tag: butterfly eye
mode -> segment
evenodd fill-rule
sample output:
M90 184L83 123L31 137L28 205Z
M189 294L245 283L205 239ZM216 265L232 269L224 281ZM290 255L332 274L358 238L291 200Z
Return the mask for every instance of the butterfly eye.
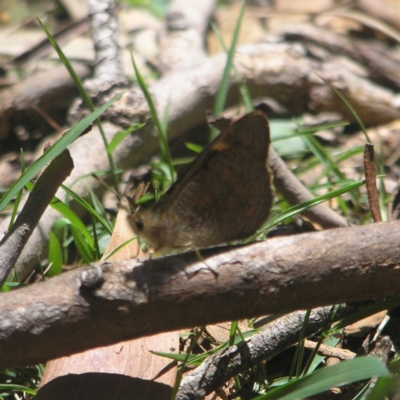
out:
M138 220L136 222L135 220L135 225L138 231L142 231L144 229L144 225L142 221Z

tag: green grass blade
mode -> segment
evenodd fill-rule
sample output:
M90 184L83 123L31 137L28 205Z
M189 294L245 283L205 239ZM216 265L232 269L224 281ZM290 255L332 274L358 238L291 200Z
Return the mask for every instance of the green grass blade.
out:
M71 197L80 205L88 211L105 229L109 234L112 234L113 229L112 225L108 219L101 216L89 203L76 193L69 188L64 185L60 185L66 193Z
M166 135L166 131L163 130L163 125L158 117L156 109L153 100L145 82L136 64L132 52L131 54L131 58L135 73L139 84L148 104L152 118L159 134L160 148L163 161L168 165L170 172L171 178L175 179L175 171L173 167L172 160L170 153Z
M306 312L302 326L299 336L298 343L296 347L295 354L293 358L292 363L290 374L290 378L293 377L295 370L295 377L299 377L301 373L301 365L303 364L304 352L304 341L306 337L306 331L311 311L309 308Z
M301 136L304 142L311 151L325 167L332 171L334 177L338 180L342 180L346 179L345 175L341 172L337 166L330 157L329 155L322 145L312 136Z
M230 346L228 341L227 341L211 349L200 354L192 355L189 357L190 365L195 367L199 365L209 356L221 350ZM241 335L236 335L234 339L233 345L236 345L240 343L249 338L255 334L260 332L260 330L254 329L244 333ZM181 361L186 358L186 354L181 354L177 355L176 353L165 353L152 351L152 353L165 357Z
M57 198L53 198L50 204L50 206L60 213L64 218L68 220L68 222L78 230L79 230L91 247L94 248L94 243L93 238L89 231L87 230L86 226L82 221L70 207L69 207Z
M62 248L58 238L52 229L50 232L49 244L48 257L48 261L51 266L47 273L49 277L60 275L62 271L63 261L63 257Z
M87 264L94 261L95 259L96 251L94 247L90 246L86 239L80 230L76 229L75 226L71 225L70 228L71 228L71 232L73 237L75 246L76 246L78 251L84 262L85 263Z
M368 391L366 397L363 398L363 400L376 400L389 399L390 397L389 396L392 392L394 388L395 384L395 380L391 378L385 377L379 377L370 391Z
M135 124L131 126L128 129L117 132L112 139L108 145L108 150L110 154L112 154L117 146L122 142L122 140L130 134L137 130L141 129L145 124Z
M10 221L8 228L8 230L10 230L14 223L18 213L18 209L22 198L23 190L22 188L17 194L11 216ZM21 167L21 176L24 174L25 170L25 162L23 150L21 149L20 153Z
M14 384L2 384L4 383L0 384L0 390L19 391L21 391L28 394L33 395L35 396L37 393L37 389L32 389L28 387L22 385Z
M254 110L252 100L249 89L243 80L239 72L232 61L232 68L236 79L239 84L239 90L241 94L241 97L243 101L245 106L246 112L250 112ZM211 27L215 35L223 50L228 54L229 51L225 44L218 28L216 24L211 23Z
M197 154L199 154L204 150L204 146L202 146L192 142L185 142L185 145L187 149L192 151Z
M360 117L356 111L350 103L342 94L339 90L338 90L326 80L317 74L318 77L336 94L343 102L352 114L358 123L368 143L371 143L370 139L368 136L366 128L363 122Z
M151 353L161 357L167 358L173 360L180 362L182 362L186 361L186 364L192 366L192 367L200 365L192 362L196 357L195 355L189 355L189 357L187 357L187 355L183 353L169 353L154 351L150 351Z
M133 241L137 239L137 237L135 236L130 239L129 239L124 242L108 253L104 255L103 256L102 260L106 260L119 251L119 250Z
M318 355L318 352L319 346L316 346L313 350L312 354L311 354L309 362L308 362L303 374L304 375L310 374L310 373L314 372L327 357L327 356ZM340 341L340 339L332 336L333 337L329 337L324 340L320 340L318 343L326 345L332 347L336 347Z
M82 82L62 50L54 38L39 18L38 21L46 35L50 43L53 47L57 53L60 60L64 65L67 69L79 92L88 108L92 111L94 111L94 106L92 102L90 97L84 87Z
M227 94L229 89L230 73L232 66L240 31L242 21L246 4L246 0L243 0L233 36L230 48L227 57L226 65L224 70L223 75L219 89L216 97L214 109L214 115L218 116L221 114L224 108L226 101Z
M371 378L376 376L390 378L390 373L384 364L378 359L374 357L359 357L352 360L345 361L333 366L320 369L311 374L292 381L281 387L271 390L268 394L257 397L256 400L285 400L302 399L328 390L333 387L336 387Z
M333 334L341 330L345 327L354 323L377 313L384 310L391 309L400 305L400 295L392 298L380 301L369 306L367 306L361 310L343 319L335 324L332 329L327 332L328 335Z
M24 174L16 181L12 185L3 196L0 202L0 211L2 211L5 207L24 186L39 173L41 169L45 167L48 163L56 157L67 148L67 146L77 139L81 134L84 131L108 108L122 96L120 94L93 112L78 123L70 130L66 133L39 158L27 168Z
M229 346L232 346L234 343L236 335L236 332L238 328L238 321L232 321L231 323L229 337Z
M341 122L325 124L324 124L305 129L301 129L296 132L289 134L285 135L281 135L277 137L272 138L271 141L273 143L284 140L291 139L295 137L310 135L323 130L328 130L344 126L348 126L349 124L346 120Z
M55 49L61 61L64 65L68 71L78 90L82 98L90 111L94 112L94 106L91 99L78 75L67 58L58 44L42 22L39 19L39 22L53 48ZM108 142L100 121L96 121L98 128L106 150L109 163L111 171L113 171L112 177L114 181L115 188L118 192L118 185L117 176L115 172L115 164L111 154L108 150Z
M321 196L319 196L313 199L294 206L290 208L284 212L268 220L266 224L261 228L262 231L270 229L271 227L288 218L298 214L316 205L348 192L357 188L364 184L364 181L359 181L347 185L341 188Z

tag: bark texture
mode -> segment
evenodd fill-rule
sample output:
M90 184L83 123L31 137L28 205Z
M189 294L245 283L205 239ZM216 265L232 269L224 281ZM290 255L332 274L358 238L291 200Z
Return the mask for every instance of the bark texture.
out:
M264 242L230 249L224 248L202 251L203 262L192 253L145 261L104 262L67 273L43 283L0 296L0 307L3 311L0 323L0 367L31 364L94 347L171 330L269 314L278 314L312 307L397 295L400 289L400 255L397 238L400 233L400 222L390 222L273 239ZM210 268L218 273L217 277L211 272Z

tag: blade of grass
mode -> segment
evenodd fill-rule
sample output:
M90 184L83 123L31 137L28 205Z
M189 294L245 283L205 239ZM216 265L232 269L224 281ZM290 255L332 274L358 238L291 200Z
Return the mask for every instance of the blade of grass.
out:
M145 97L150 110L151 115L158 132L160 145L161 155L164 162L168 165L170 172L170 176L173 181L175 178L175 171L173 167L172 160L170 153L169 148L167 141L166 132L163 128L163 125L158 117L156 109L153 100L145 82L135 62L132 51L131 53L131 59L138 82Z
M238 321L232 321L231 323L229 337L229 346L232 346L234 342L236 334L236 330L238 329Z
M290 208L284 212L272 218L266 222L263 226L260 231L268 231L271 227L288 218L298 214L316 205L348 192L357 188L364 184L364 181L359 181L350 184L326 194L317 197L313 199L294 206Z
M62 248L57 236L56 235L53 230L50 230L49 246L48 255L48 261L51 266L46 275L50 277L61 274L62 270L63 262Z
M229 88L230 73L233 63L234 56L239 35L242 21L246 4L246 0L243 0L233 36L230 48L227 55L227 59L220 86L217 94L213 111L215 116L219 116L222 112L224 108ZM217 136L217 131L214 127L211 130L210 138L213 139Z
M111 257L112 255L116 253L122 248L130 243L135 240L137 240L137 237L135 236L130 239L129 239L118 246L110 252L104 255L103 254L102 260L104 261Z
M80 196L69 188L64 185L61 185L62 189L80 205L86 209L105 229L109 234L112 234L113 229L112 225L108 219L106 218L102 218L102 216L85 200Z
M64 260L64 264L68 262L68 242L67 237L70 223L71 223L67 218L63 217L57 219L52 225L51 229L55 234L59 240L61 245L62 251L62 259Z
M55 198L51 201L50 206L60 213L68 222L78 230L79 230L89 244L94 250L94 244L93 237L87 229L85 225L82 221L70 207L69 207L57 198Z
M14 384L0 384L0 390L6 390L21 391L28 394L35 396L36 396L37 392L37 389L32 389L22 385Z
M326 338L324 341L324 335L320 335L320 337L316 345L311 354L306 366L303 371L302 376L312 373L327 357L327 356L318 355L318 351L320 347L321 343L322 344L332 347L335 347L340 341L340 339L335 337Z
M208 356L216 353L221 350L229 347L229 341L226 341L218 346L203 353L196 355L191 355L188 360L188 361L191 366L196 367L202 363ZM241 335L236 335L233 345L237 345L237 344L242 342L248 338L259 332L261 330L256 329L245 332ZM176 360L181 361L187 356L182 354L181 355L174 353L164 353L162 352L150 351L154 354L164 357Z
M390 378L390 373L384 364L378 359L374 357L359 357L354 359L342 362L336 365L328 367L318 370L313 373L290 382L285 385L272 390L268 394L257 397L255 400L289 400L306 398L325 391L333 387L341 386L366 379L376 376Z
M246 112L250 112L254 110L254 109L250 93L246 85L241 76L234 63L232 61L232 68L236 79L239 84L239 90L241 94L241 97L245 105ZM229 51L225 44L218 28L216 24L211 23L211 27L216 37L224 52L228 53Z
M74 239L74 243L79 253L83 260L83 262L87 264L94 261L96 258L96 252L95 247L90 246L85 237L80 230L76 229L74 225L71 225L70 227L73 238Z
M386 377L379 377L374 383L373 388L369 391L367 391L367 395L365 396L363 400L375 400L388 399L390 394L391 394L396 383L394 379Z
M18 213L18 209L20 204L23 192L22 188L17 194L10 221L8 228L8 230L10 230L14 223L16 217ZM20 152L21 168L21 176L24 174L25 170L25 161L24 156L22 148Z
M96 119L108 108L122 96L120 94L83 119L67 132L39 158L27 168L24 174L16 181L12 185L3 196L0 202L0 211L4 209L5 207L24 186L44 167L53 159L59 155L66 147L78 138L89 126Z
M320 125L310 128L306 129L301 129L294 133L277 137L272 138L271 141L272 143L297 137L301 136L310 135L322 130L327 130L335 128L344 126L348 126L350 124L346 121L342 121L342 122L333 123Z
M176 379L172 390L172 394L171 399L175 399L178 390L180 385L185 368L187 364L188 360L193 352L194 347L197 345L200 336L203 330L199 329L196 334L197 335L194 335L188 348L185 356L186 356L181 365L178 367Z
M62 50L54 38L38 17L38 22L45 33L50 43L53 47L57 53L60 60L64 65L69 73L77 88L82 98L89 109L93 112L94 110L94 106L92 102L90 97L84 87L82 82Z
M335 162L331 158L327 152L321 144L312 136L302 136L302 139L307 146L312 152L326 168L326 170L331 171L334 177L338 180L345 180L346 178L344 174L340 170ZM350 193L352 200L355 205L358 205L359 194L355 195L352 193ZM324 175L326 176L326 172Z
M233 64L233 60L236 49L237 42L239 37L240 30L246 4L246 0L243 0L242 3L238 19L237 21L232 39L231 45L228 52L226 64L220 86L216 97L214 109L214 115L218 116L223 111L225 104L227 95L229 88L230 72Z
M327 335L331 335L336 333L345 327L354 323L377 313L384 310L391 309L400 305L400 295L392 298L380 301L369 306L367 306L361 310L343 319L334 325L327 333Z
M338 180L342 180L346 179L345 175L341 172L335 163L334 163L325 149L313 136L301 136L304 142L311 151L319 160L325 167L332 171L334 177Z
M128 129L117 132L112 139L108 145L108 151L112 154L117 146L122 142L122 140L130 134L142 128L145 124L135 124L131 126Z
M305 314L304 319L301 330L299 334L299 338L298 343L296 347L295 354L293 358L290 372L289 377L289 382L294 375L295 370L296 372L295 377L299 377L301 372L301 366L303 361L304 351L304 342L306 335L305 335L311 311L312 310L308 309Z
M85 103L91 112L95 111L94 110L94 106L82 82L69 61L58 44L54 38L47 29L45 25L38 18L38 20L48 39L50 43L56 51L61 61L64 65L69 73ZM113 171L112 176L113 181L114 179L115 190L119 191L118 190L118 186L117 175L115 172L115 164L111 153L108 149L109 145L104 131L102 127L101 122L97 119L96 123L102 138L107 155L111 171Z
M338 90L326 80L317 74L318 77L336 94L343 102L352 114L356 120L365 136L367 142L371 143L370 139L368 135L364 124L360 117L356 111L350 103L342 94L339 90Z
M98 204L100 203L97 198L92 191L89 191L89 194L88 199L90 203L89 203L96 212L99 217L103 220L108 218L105 218L105 213L103 207ZM95 259L99 259L100 257L101 252L99 246L99 238L97 233L96 224L96 218L92 215L94 214L90 214L92 227L92 232L94 241Z

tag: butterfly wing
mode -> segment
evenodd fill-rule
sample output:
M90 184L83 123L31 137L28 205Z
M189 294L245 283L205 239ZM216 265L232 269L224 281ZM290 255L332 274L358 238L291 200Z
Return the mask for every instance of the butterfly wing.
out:
M267 160L270 138L267 118L261 112L253 112L240 119L223 132L205 149L161 199L144 217L149 240L161 247L181 247L189 245L196 247L205 247L247 237L256 231L267 218L272 202L271 177L267 167Z

